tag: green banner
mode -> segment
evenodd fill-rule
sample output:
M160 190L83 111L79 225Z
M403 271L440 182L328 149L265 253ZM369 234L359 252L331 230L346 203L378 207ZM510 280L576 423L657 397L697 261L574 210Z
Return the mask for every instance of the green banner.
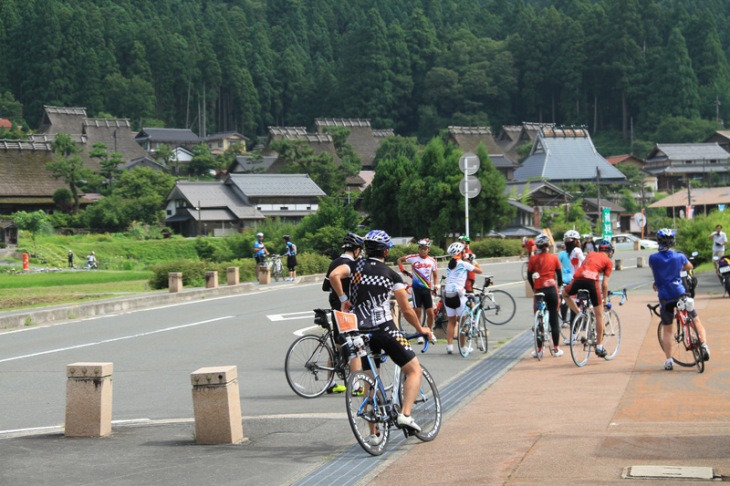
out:
M602 216L602 237L610 241L612 236L612 231L611 212L609 207L603 207L601 212Z

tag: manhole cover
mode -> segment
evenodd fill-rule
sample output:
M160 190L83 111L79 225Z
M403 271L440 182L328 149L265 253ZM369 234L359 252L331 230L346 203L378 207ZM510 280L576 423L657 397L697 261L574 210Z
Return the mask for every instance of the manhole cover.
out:
M678 466L636 465L638 466L631 466L625 469L623 477L629 479L682 479L705 480L714 480L714 473L712 468L708 467Z

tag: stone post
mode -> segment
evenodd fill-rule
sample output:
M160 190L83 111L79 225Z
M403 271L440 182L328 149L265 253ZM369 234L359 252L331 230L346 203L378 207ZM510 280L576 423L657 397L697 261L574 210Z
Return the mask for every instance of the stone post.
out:
M216 271L206 271L205 278L205 288L217 288L218 286L218 272Z
M621 259L616 259L615 262L615 269L616 271L620 271L623 270L623 263Z
M637 268L641 268L645 267L646 263L645 262L645 257L641 256L643 257L637 257Z
M227 285L238 285L240 282L239 272L239 268L237 267L227 267Z
M258 265L257 268L258 282L261 284L270 284L271 276L270 267L263 265Z
M240 400L236 366L203 367L193 372L191 376L195 426L195 436L197 444L237 444L244 441L242 424Z
M111 434L112 400L112 380L113 362L78 362L67 365L67 381L65 427L65 436L70 437L101 437Z
M169 293L175 293L180 292L183 288L183 276L182 272L171 272L168 274L169 282Z

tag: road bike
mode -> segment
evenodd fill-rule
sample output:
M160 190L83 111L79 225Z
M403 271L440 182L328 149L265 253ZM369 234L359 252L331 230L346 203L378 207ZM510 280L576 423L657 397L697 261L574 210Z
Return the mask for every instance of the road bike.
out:
M527 277L528 261L525 261L521 266L521 276L523 280L523 281L527 281ZM528 259L529 261L529 256Z
M387 374L375 366L377 356L372 353L369 344L371 334L352 332L351 342L355 348L355 352L361 354L369 363L371 372L361 371L353 372L347 382L347 388L345 392L348 420L357 441L364 450L374 456L381 455L384 451L390 436L390 429L397 426L397 419L403 401L406 376L397 365L393 371L393 381L389 386L384 379ZM413 435L423 441L431 441L438 435L442 421L442 408L439 393L433 378L425 367L421 364L422 372L421 385L410 415L420 427L420 432L404 427L403 432L406 437ZM404 336L409 340L423 336L421 334ZM427 350L429 344L426 340L422 353ZM358 343L358 337L362 343L362 348ZM364 389L362 394L357 392Z
M532 329L533 335L533 340L535 355L538 360L542 360L544 353L544 345L546 342L552 351L552 341L551 328L549 320L549 311L545 302L545 293L539 292L534 294L536 302L536 308L534 324Z
M467 300L466 307L459 319L458 326L457 342L460 354L466 359L473 350L476 343L476 348L484 353L488 353L488 332L486 326L486 320L482 318L483 309L482 306L482 298L486 287L476 288L473 290L480 290L480 294L467 294Z
M703 373L705 366L704 354L702 349L702 345L697 328L691 313L694 308L694 300L685 293L677 302L674 316L674 320L676 325L673 337L674 341L673 346L672 358L674 362L681 366L686 367L696 366L699 373ZM657 329L657 335L660 346L664 351L663 336L663 330L665 326L660 322ZM647 303L648 309L657 316L661 316L657 309L659 308L661 304L652 305Z
M315 316L314 322L325 330L322 335L305 335L294 341L286 353L285 364L285 373L288 384L297 395L306 398L314 398L323 394L333 381L334 375L345 381L349 375L349 355L347 349L337 346L331 322L328 318L329 311L321 309L314 309Z
M575 318L572 328L572 334L569 340L572 359L577 366L582 367L587 363L591 352L595 350L597 339L596 321L588 290L579 288L577 296L577 302L580 312ZM602 344L607 353L604 359L613 361L619 350L621 342L621 322L617 313L612 307L610 300L611 296L621 296L620 306L626 302L627 292L624 288L622 291L609 291L603 307L604 327Z
M267 257L266 265L271 269L271 275L276 282L283 278L283 266L281 260L281 255L274 254Z
M445 283L445 277L442 275L438 293L433 298L434 320L434 325L432 330L441 329L445 335L448 322L448 319L443 301L443 291ZM391 310L398 314L393 318L397 323L399 328L406 334L412 334L416 333L416 329L405 320L393 300L391 304ZM425 328L427 325L427 315L426 310L422 308L420 315L420 325ZM409 301L412 302L411 286L409 285L407 289L409 293Z
M474 291L480 291L480 293L476 294L479 299L482 311L481 314L481 319L493 325L503 325L511 321L515 314L516 310L516 304L514 298L507 292L499 289L487 290L493 283L493 275L484 276L484 286L481 288L475 287Z

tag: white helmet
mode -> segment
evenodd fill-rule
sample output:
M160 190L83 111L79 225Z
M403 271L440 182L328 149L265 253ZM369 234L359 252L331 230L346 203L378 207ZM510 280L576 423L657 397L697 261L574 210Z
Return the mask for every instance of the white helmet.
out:
M421 246L425 247L430 248L431 244L431 243L430 239L426 238L425 238L418 240L417 244L420 248Z
M564 240L571 239L580 240L580 234L578 231L574 230L568 230L564 235L563 241Z
M457 241L453 243L448 247L447 252L451 257L455 257L459 255L463 252L465 247L463 243Z
M538 248L544 248L550 245L550 239L547 234L541 233L543 234L538 235L536 239L535 238L535 243Z

